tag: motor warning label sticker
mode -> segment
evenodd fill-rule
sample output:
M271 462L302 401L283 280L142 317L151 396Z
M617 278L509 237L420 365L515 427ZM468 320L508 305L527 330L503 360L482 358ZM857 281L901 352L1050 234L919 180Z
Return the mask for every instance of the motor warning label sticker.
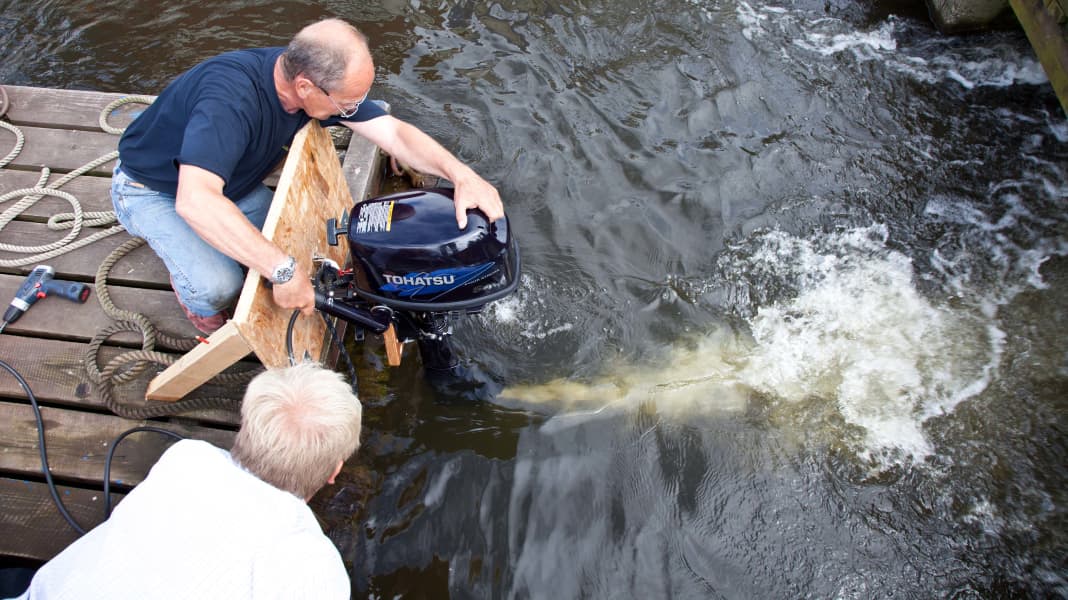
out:
M390 201L377 203L361 208L356 226L356 233L373 233L386 231L390 231L394 202Z

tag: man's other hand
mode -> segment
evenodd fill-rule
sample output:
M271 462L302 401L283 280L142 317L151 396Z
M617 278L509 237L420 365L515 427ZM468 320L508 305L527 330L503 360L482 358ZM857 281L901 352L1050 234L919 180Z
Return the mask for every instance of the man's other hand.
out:
M503 205L497 189L481 177L474 175L473 177L455 182L454 201L457 222L460 229L464 229L467 225L467 219L466 210L474 208L480 209L492 223L505 215Z

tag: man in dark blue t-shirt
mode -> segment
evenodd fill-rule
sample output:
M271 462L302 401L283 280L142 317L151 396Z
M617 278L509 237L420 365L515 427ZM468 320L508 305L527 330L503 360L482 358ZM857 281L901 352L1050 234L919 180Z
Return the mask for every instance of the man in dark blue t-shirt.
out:
M260 233L273 195L261 182L280 162L297 131L313 117L328 125L341 123L416 170L447 179L454 183L457 224L466 227L466 209L479 208L493 221L503 215L503 207L496 189L422 131L385 113L375 102L366 102L375 72L366 37L349 24L335 18L305 26L287 47L234 51L209 59L176 78L127 129L119 143L120 157L113 176L112 197L118 219L131 234L145 238L169 269L172 285L188 317L202 332L211 333L225 323L228 310L239 293L244 278L242 264L272 280L274 301L282 308L299 309L309 315L314 309L314 293L309 279L307 259L298 262L285 248L279 248Z

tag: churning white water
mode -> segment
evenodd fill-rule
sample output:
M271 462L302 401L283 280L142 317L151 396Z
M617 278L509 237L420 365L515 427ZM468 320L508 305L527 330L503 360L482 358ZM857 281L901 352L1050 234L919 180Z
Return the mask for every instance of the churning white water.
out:
M562 379L539 385L512 386L501 393L504 400L561 411L560 419L601 410L632 410L643 404L654 403L658 414L681 419L694 414L737 413L746 409L748 399L757 397L772 404L772 411L790 412L799 401L830 403L846 423L862 429L864 436L848 441L860 457L877 462L920 461L934 450L924 430L925 419L944 413L984 390L999 360L1002 335L997 327L966 307L951 309L926 299L917 289L910 258L886 247L886 227L874 226L831 235L815 243L776 230L762 234L756 251L744 261L748 272L767 271L796 285L796 296L759 308L748 320L748 333L734 334L725 326L683 347L672 349L664 360L654 365L612 365L607 374L587 383Z

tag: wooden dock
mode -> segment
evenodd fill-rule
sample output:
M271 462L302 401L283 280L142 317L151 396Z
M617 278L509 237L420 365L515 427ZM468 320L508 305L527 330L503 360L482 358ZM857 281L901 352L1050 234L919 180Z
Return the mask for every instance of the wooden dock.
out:
M86 530L103 521L103 467L109 444L120 433L147 422L124 419L108 411L87 370L86 355L94 335L114 322L100 306L93 283L102 261L117 247L131 239L124 231L65 254L19 266L11 263L34 256L0 249L0 300L5 307L35 264L53 265L57 279L85 282L94 290L85 305L47 296L0 334L0 358L21 372L42 407L49 462L61 496L72 514ZM15 190L37 186L43 166L51 170L50 182L116 149L118 136L104 131L98 123L101 110L122 94L3 86L9 103L0 119L18 127L25 136L24 146L12 162L0 170L0 197ZM0 372L0 559L48 560L78 537L53 506L41 469L35 420L28 397L13 375ZM169 285L166 269L147 246L139 247L114 265L107 289L117 307L142 313L161 331L187 340L200 335L185 318ZM11 219L6 213L19 199L0 203L0 245L37 246L62 239L68 231L52 231L45 225L52 215L73 210L67 200L46 196ZM141 432L126 439L114 457L111 474L115 501L141 480L171 440L155 434ZM239 418L235 408L203 410L184 415L151 420L150 424L229 449ZM343 171L353 198L364 199L377 183L377 149L358 136L336 136ZM74 195L85 212L112 211L109 190L113 160L94 169L59 188ZM156 403L143 398L149 381L164 368L155 364L134 380L114 387L116 399L132 408ZM121 352L142 348L142 335L125 331L108 339L99 350L99 367ZM244 387L207 384L187 397L222 396L240 398ZM112 113L107 123L121 129L133 119L145 105L125 104ZM16 145L16 135L0 128L0 158ZM155 344L155 350L178 357L183 353L162 341ZM89 227L81 232L79 240L102 229ZM252 355L237 368L258 366Z

